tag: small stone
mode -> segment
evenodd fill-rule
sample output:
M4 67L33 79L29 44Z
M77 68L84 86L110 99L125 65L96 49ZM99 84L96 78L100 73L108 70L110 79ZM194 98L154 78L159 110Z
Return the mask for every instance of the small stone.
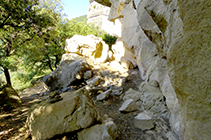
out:
M55 97L56 96L56 92L50 92L50 95L49 96L51 99Z
M102 70L101 75L104 77L110 74L110 72L108 71L103 71Z
M135 118L134 123L135 127L142 130L148 130L154 127L154 122L152 118L147 114L143 112L143 113L138 114Z
M134 99L136 101L140 100L142 93L142 92L134 90L131 88L127 91L126 90L125 97L124 95L123 100Z
M113 121L109 120L108 121L104 121L106 122L102 124L97 124L93 126L83 130L77 133L78 139L81 140L113 140L117 139L118 135L117 130L117 128Z
M113 87L111 88L112 92L111 95L118 96L120 96L122 94L123 90L123 88L121 87Z
M119 110L121 112L129 112L137 110L137 106L134 100L132 99L128 99L130 100L127 100L124 102Z
M159 83L155 80L153 80L149 82L149 84L150 86L159 87Z
M86 71L84 74L84 79L86 80L91 78L92 76L92 70L88 70L90 71Z
M104 100L108 98L110 96L111 90L110 89L102 93L97 96L97 100Z
M87 84L91 86L97 86L102 80L100 76L99 76L92 78L86 81Z

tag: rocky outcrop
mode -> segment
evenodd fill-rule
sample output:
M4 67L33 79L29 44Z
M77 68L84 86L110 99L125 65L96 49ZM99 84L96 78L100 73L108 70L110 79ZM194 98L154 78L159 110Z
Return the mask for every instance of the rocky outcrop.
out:
M210 48L211 40L210 41L211 28L210 24L211 18L211 1L202 1L184 0L178 2L179 6L179 14L181 19L182 29L172 32L173 37L174 36L178 38L172 40L171 45L167 53L167 61L168 69L171 81L177 95L181 108L181 113L185 128L184 135L184 139L211 139L211 93L210 95L211 87L211 72L210 74L211 66L211 46Z
M211 135L210 122L211 114L210 97L208 93L210 92L210 71L211 67L210 62L210 27L210 1L203 1L185 0L183 1L173 0L110 0L111 5L110 13L108 17L110 21L120 20L122 25L121 38L124 49L131 52L136 64L139 68L142 78L147 86L145 86L150 89L136 96L141 96L142 101L144 99L153 98L153 100L160 100L162 97L162 102L165 101L171 115L168 118L172 129L179 137L179 139L210 139ZM98 2L102 4L102 1L95 0ZM148 96L151 92L153 97ZM144 85L142 85L142 89L144 89ZM150 135L152 131L148 131ZM149 88L148 85L152 86ZM151 84L156 84L157 86Z
M65 49L66 53L74 53L80 55L84 57L89 57L87 58L92 59L99 62L106 62L108 59L108 55L109 47L100 37L96 37L93 35L84 36L80 35L75 35L69 39L66 39L65 45Z

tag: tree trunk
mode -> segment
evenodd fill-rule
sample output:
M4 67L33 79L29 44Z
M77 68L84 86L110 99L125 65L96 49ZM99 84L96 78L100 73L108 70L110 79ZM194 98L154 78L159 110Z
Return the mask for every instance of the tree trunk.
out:
M54 65L56 69L58 65L60 60L59 59L57 55L55 55L56 61Z
M54 71L51 64L51 61L50 60L47 62L49 67L51 71Z
M49 57L50 56L47 56L48 62L47 60L47 64L51 71L54 71L52 67L51 61Z
M9 70L8 68L4 68L4 73L6 78L7 84L11 85L12 87L11 80Z

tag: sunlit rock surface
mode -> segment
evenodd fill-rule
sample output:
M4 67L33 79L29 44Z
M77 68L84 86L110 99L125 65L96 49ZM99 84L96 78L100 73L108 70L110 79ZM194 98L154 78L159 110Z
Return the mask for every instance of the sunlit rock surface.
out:
M88 91L84 89L80 89L80 90L73 92L66 92L61 94L62 100L59 101L51 104L50 99L43 102L37 105L36 105L30 109L27 120L27 126L28 126L31 133L33 139L36 140L47 139L51 138L56 135L71 132L77 131L77 130L86 128L90 126L99 121L100 121L100 117L93 103L90 99L89 96Z
M74 36L68 39L67 38L65 44L65 49L66 53L75 53L82 56L87 57L90 59L92 59L99 62L106 62L108 59L108 54L109 48L107 44L101 39L103 38L97 37L96 37L93 35L84 36L80 35L74 35Z
M210 123L211 113L210 98L209 94L211 90L210 81L210 71L211 67L210 62L211 55L210 42L210 23L211 1L187 0L182 1L172 0L110 0L110 12L108 18L111 21L120 20L122 24L121 39L124 48L132 53L135 62L138 66L143 79L147 85L151 83L151 81L157 81L160 94L165 97L166 105L170 112L169 121L173 131L179 138L177 139L210 139L211 135ZM108 1L96 1L102 4L106 3ZM169 137L171 137L172 133L168 133Z

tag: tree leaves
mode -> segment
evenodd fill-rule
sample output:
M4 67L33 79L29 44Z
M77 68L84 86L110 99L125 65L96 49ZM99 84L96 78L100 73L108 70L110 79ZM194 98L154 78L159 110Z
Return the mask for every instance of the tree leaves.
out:
M4 70L5 69L16 70L19 65L21 64L25 66L25 72L28 73L26 80L31 80L36 74L40 73L44 70L52 69L52 71L58 66L62 56L64 52L65 40L71 37L76 34L81 35L87 35L91 34L102 37L105 32L101 30L93 25L89 25L84 21L69 20L64 18L62 11L62 4L61 0L4 0L0 2L0 68Z
M38 36L41 37L41 33L44 28L47 28L54 25L53 21L50 15L45 13L43 13L39 3L39 0L4 0L0 2L0 40L1 41L0 46L0 66L3 70L14 69L14 61L10 61L15 59L18 56L24 55L22 53L28 51L25 49L25 45L27 45L33 40L38 38ZM9 79L9 76L5 78Z

